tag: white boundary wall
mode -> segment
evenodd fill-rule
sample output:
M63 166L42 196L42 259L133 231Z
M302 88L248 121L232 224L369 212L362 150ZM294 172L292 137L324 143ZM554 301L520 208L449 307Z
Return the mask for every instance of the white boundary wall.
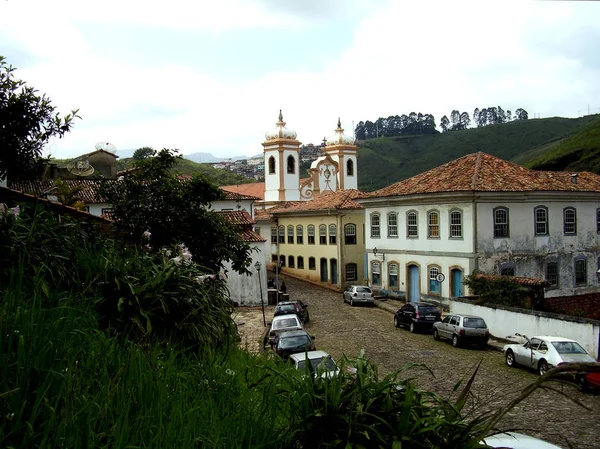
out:
M501 338L518 333L523 334L529 337L546 335L566 337L577 341L595 358L600 358L600 349L599 345L600 333L600 321L586 319L551 313L498 306L484 306L453 300L450 304L450 313L470 314L480 316L485 320L492 335Z

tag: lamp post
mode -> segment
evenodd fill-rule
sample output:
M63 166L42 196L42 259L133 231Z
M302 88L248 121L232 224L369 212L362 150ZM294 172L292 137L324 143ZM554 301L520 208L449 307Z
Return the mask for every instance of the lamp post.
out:
M600 283L600 269L598 269L596 273L597 275L598 280Z
M258 273L259 281L261 304L263 319L263 323L266 328L266 321L264 308L264 304L262 287L261 274L261 269L262 265L258 260L254 265Z

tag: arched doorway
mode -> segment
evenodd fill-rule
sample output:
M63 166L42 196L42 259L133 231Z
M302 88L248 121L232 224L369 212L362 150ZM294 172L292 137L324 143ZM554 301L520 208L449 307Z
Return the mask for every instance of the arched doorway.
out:
M331 281L332 284L337 285L338 283L338 273L337 260L335 259L331 259L330 261Z
M463 296L463 270L456 268L451 269L451 297L458 297Z
M407 267L408 283L408 290L407 294L409 302L418 302L420 298L419 277L419 266L414 264Z

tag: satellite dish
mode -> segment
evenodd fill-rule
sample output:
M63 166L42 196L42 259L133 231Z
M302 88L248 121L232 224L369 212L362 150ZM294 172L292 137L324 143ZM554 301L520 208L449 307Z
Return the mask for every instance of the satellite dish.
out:
M89 164L89 160L87 158L83 159L77 159L72 161L67 164L67 168L70 173L77 176L82 177L86 177L92 175L95 171L94 167Z
M117 150L116 146L111 143L107 142L98 142L95 146L96 151L97 150L101 150L115 154Z

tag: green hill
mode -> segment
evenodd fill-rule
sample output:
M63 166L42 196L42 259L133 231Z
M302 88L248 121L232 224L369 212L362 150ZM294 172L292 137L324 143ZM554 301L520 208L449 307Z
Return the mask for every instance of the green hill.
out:
M561 169L576 170L575 165L561 167L568 159L572 165L581 157L593 158L594 149L600 146L600 131L599 114L575 119L555 117L551 118L516 121L503 124L431 135L406 136L372 139L363 142L359 149L359 189L365 191L375 190L407 178L468 154L481 151L524 165L542 156L551 158L545 163L556 162L551 169ZM568 150L574 160L565 157L563 147ZM584 160L582 169L592 170L588 163ZM585 142L585 150L576 150Z

